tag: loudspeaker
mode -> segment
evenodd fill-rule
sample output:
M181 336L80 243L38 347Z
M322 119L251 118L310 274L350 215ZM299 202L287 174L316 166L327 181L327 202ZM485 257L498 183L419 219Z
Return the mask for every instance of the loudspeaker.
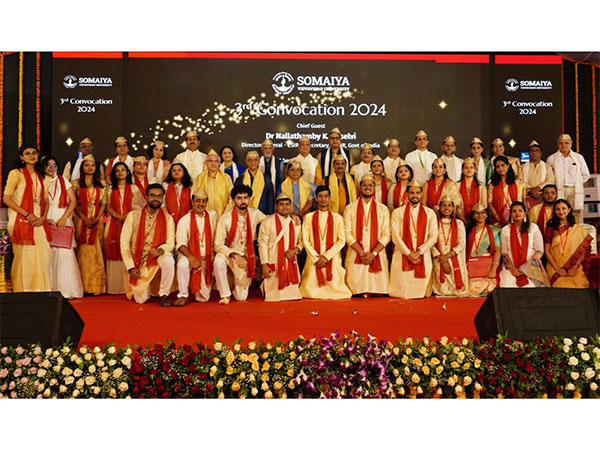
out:
M590 336L600 333L600 295L598 289L536 288L496 288L487 298L475 317L475 326L481 342L505 333L512 339L531 340L537 337L562 336Z
M28 292L22 293L0 294L0 344L13 346L39 343L44 348L57 346L65 342L68 336L73 344L78 345L85 324L77 312L69 302L64 300L60 292Z

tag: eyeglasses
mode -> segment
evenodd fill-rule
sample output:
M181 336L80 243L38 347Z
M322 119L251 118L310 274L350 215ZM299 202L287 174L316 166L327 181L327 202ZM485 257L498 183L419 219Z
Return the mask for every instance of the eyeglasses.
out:
M46 166L49 168L57 168L57 164L53 163L49 164Z
M38 151L34 151L32 152L24 152L22 155L25 157L37 156L39 153Z

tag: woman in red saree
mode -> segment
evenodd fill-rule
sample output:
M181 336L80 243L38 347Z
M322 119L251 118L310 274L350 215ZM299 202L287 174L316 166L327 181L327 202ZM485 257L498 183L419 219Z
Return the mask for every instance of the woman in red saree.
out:
M582 227L576 223L572 208L568 201L559 198L554 205L553 215L546 228L544 237L547 262L546 268L553 287L574 288L589 288L589 281L586 275L589 270L592 236Z

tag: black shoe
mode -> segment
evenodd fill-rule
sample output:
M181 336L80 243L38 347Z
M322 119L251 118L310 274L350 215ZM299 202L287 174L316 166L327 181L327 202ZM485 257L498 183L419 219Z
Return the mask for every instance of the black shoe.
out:
M172 306L172 305L167 295L164 295L159 298L158 304L163 307L168 307Z

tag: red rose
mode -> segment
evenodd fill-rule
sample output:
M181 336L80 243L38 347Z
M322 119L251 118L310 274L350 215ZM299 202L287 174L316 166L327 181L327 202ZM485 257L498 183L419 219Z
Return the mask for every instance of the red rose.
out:
M505 354L503 357L503 358L505 362L509 362L511 358L510 357L508 354Z
M202 364L206 364L209 363L209 359L208 356L204 355L205 356L202 356L200 361L201 361Z
M496 374L498 377L502 377L504 374L504 370L502 368L498 368L496 372Z
M506 344L511 344L513 342L511 338L507 337L505 341Z
M495 340L494 338L490 338L488 341L488 345L491 346L493 346L495 344Z
M545 362L545 366L547 369L551 369L553 366L551 361L547 361Z
M190 345L188 344L184 344L182 347L183 351L187 353L189 353L192 349Z
M206 390L209 392L212 392L213 390L213 385L210 383L209 382L206 386Z
M542 346L545 350L546 349L550 347L550 342L547 341L543 343Z
M189 372L192 373L192 374L197 372L197 370L196 366L192 363L188 368Z
M510 378L515 379L518 377L518 373L516 371L512 370L511 369Z
M191 391L190 391L192 395L198 395L201 391L200 387L196 385L194 385L193 387L192 385Z
M521 383L526 383L528 379L527 380L527 376L523 375L521 375L520 378L519 377Z
M542 359L548 359L549 355L546 351L542 351L540 355Z
M191 381L191 377L187 375L186 375L184 379L184 383L187 385L189 385Z
M524 361L520 358L517 358L516 363L518 367L522 367L524 365Z
M190 358L186 356L187 357L182 358L181 363L182 365L187 366L188 366L190 362Z
M489 384L492 385L492 386L497 384L497 379L494 377L490 377L488 380Z
M512 397L514 397L515 393L515 389L511 387L507 390L507 393L506 391L507 396Z
M207 372L200 372L199 377L202 380L206 379L207 375L208 375Z
M170 396L168 392L164 392L161 394L161 398L170 398Z
M552 347L551 349L551 353L555 355L558 353L558 347Z
M149 372L151 375L156 375L158 374L158 370L156 369L150 369Z
M544 377L546 372L545 372L543 368L538 368L538 371L537 369L538 374L542 377Z
M172 379L177 380L179 378L177 373L175 371L171 371L170 370L169 375Z
M482 384L483 383L485 378L483 373L481 372L479 372L477 376L477 378L480 384Z
M142 387L150 384L150 380L149 380L148 376L144 375L145 376L142 376L140 380L140 384Z
M540 344L540 340L539 337L536 337L534 341L535 344L538 345Z
M529 374L530 373L534 372L534 368L532 364L529 362L527 362L526 365L526 370Z

